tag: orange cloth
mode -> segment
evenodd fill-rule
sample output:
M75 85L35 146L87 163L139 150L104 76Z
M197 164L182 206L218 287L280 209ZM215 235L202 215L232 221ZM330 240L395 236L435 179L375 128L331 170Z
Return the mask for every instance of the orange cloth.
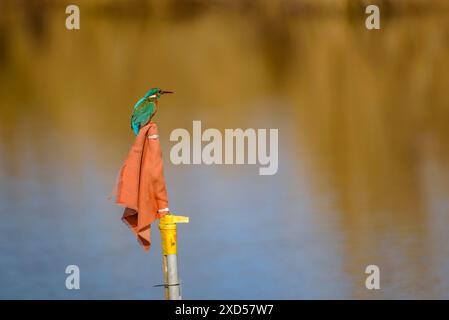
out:
M116 189L116 198L115 202L125 207L124 213L122 219L132 230L136 235L138 240L147 252L151 246L150 235L150 226L155 219L163 217L167 212L157 212L159 210L168 208L168 199L163 171L163 167L162 154L158 136L157 124L151 122L140 129L139 133L134 142L120 171Z

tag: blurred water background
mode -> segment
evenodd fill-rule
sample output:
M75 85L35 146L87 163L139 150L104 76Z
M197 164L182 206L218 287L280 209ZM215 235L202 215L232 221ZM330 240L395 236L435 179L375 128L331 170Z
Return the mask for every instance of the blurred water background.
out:
M151 287L162 282L159 232L153 227L153 248L145 254L120 218L122 210L108 201L118 170L133 140L128 121L133 104L152 86L175 90L177 94L163 99L157 118L165 160L165 170L172 212L191 217L191 224L179 226L180 271L185 299L414 298L449 298L449 73L449 18L447 1L373 1L381 6L381 31L365 30L364 1L199 1L76 1L81 10L81 30L68 32L65 27L65 1L0 1L0 299L161 299L164 289ZM176 128L191 129L193 120L201 120L204 128L279 128L279 170L275 176L258 176L258 166L171 165L169 133ZM381 291L365 290L365 266L375 264L381 268ZM65 289L65 266L76 263L81 269L81 290Z

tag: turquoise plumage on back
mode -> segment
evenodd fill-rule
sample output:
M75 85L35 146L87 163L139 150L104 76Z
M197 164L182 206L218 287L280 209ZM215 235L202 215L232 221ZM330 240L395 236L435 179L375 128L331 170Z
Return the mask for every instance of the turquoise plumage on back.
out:
M145 99L137 104L134 108L131 119L131 126L135 134L138 135L140 128L146 125L155 113L156 107L156 101L152 101Z
M158 104L158 99L164 94L174 92L168 91L164 91L158 88L153 88L148 91L146 95L142 98L135 104L131 118L131 127L135 134L138 135L140 129L148 123L155 114L157 110Z

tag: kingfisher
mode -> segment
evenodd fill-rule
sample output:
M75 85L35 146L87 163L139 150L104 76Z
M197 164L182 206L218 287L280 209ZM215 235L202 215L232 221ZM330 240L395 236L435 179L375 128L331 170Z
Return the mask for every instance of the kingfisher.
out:
M137 137L140 129L144 126L153 118L157 111L158 107L158 100L162 95L167 94L171 94L175 92L171 91L161 90L160 88L151 88L134 106L131 118L131 127Z

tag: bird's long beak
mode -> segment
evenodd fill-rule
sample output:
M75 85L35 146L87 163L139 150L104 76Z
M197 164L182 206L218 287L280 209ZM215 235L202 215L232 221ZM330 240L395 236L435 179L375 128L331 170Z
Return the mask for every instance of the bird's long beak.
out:
M160 93L165 94L171 94L175 92L171 91L168 91L164 90Z

